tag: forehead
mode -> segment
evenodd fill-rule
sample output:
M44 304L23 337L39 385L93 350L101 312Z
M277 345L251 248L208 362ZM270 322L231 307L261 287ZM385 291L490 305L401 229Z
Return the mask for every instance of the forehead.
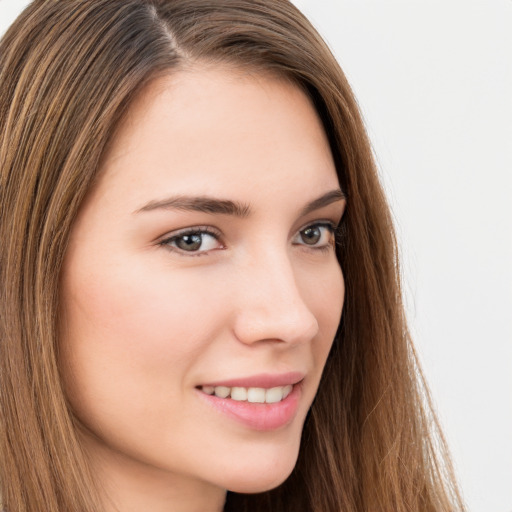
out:
M299 87L284 79L227 68L222 68L204 65L181 71L154 81L139 96L131 106L116 135L103 162L101 182L114 186L119 190L136 185L138 196L160 193L181 193L224 194L231 192L239 194L256 190L287 189L298 179L309 182L313 195L337 184L330 148L321 122L309 98Z

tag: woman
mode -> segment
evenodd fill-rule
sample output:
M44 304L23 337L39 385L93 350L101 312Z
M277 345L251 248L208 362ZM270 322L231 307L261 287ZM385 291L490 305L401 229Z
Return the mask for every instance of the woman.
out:
M34 1L6 33L0 48L1 283L2 394L1 481L4 505L8 511L81 511L178 510L447 511L463 508L404 321L392 224L356 103L344 76L323 41L290 2L270 0L130 0Z

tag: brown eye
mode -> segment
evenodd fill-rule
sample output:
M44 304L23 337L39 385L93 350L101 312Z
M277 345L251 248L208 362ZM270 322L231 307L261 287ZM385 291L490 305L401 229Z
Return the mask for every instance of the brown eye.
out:
M179 253L200 254L206 253L211 250L222 248L222 245L218 238L218 235L207 230L199 230L195 230L182 232L167 238L159 244L163 246Z
M178 248L185 251L196 251L200 249L202 244L202 234L186 234L188 235L183 235L175 239L175 243Z
M304 243L308 245L316 245L320 240L322 236L322 232L319 226L311 226L301 231L301 237Z
M313 249L325 249L331 247L333 244L333 237L335 229L334 225L330 223L324 223L320 224L315 224L308 226L300 231L298 233L293 242L294 244L307 246Z

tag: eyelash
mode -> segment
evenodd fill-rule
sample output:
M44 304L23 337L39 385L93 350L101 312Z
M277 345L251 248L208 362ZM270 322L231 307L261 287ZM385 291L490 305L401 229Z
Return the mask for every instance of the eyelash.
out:
M189 228L174 234L160 241L158 245L163 247L171 251L187 257L195 257L208 255L212 250L187 251L175 246L170 245L187 236L202 235L208 235L212 237L220 243L221 233L207 226L198 226L193 228ZM302 245L306 250L315 251L327 252L331 250L337 242L339 233L339 227L335 223L328 221L323 222L315 222L304 227L297 232L297 237L307 229L316 228L327 228L333 238L329 243L320 246L309 245L304 243L295 245Z
M190 228L180 231L161 241L158 245L162 246L168 250L187 257L195 257L207 255L210 251L209 250L193 251L186 251L172 245L173 243L187 236L200 235L208 235L215 239L218 242L220 242L221 234L210 227L204 226L197 226L199 227ZM202 239L201 246L204 242Z

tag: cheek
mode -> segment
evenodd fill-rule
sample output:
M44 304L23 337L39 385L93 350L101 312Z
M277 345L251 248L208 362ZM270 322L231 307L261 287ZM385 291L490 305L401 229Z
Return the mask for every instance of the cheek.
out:
M308 385L304 390L305 403L307 407L303 414L306 418L307 411L313 402L318 390L323 371L331 349L341 319L344 301L345 285L342 271L339 264L333 255L333 260L316 265L299 266L295 268L295 273L301 295L303 300L318 322L318 333L310 343L302 347L303 353L307 351L306 359L312 362L311 371L308 377Z
M153 349L165 358L167 353L172 353L174 358L181 353L188 353L203 338L200 333L201 325L193 320L211 311L212 317L217 313L214 301L209 301L207 294L198 292L198 287L184 276L175 275L166 279L164 274L152 274L135 266L127 265L110 273L96 272L89 276L76 273L69 279L64 281L63 292L64 315L73 338L82 338L105 349L123 350L125 356L131 354L138 358L147 355L151 357ZM197 332L197 336L192 336L192 332Z
M62 285L61 365L68 394L74 407L82 410L85 417L91 418L106 410L113 410L128 419L130 414L157 414L161 403L174 404L178 407L187 383L187 373L222 326L219 301L212 301L207 290L202 290L183 273L165 275L147 272L146 268L130 262L126 265L112 265L108 271L99 265L94 272L80 272L81 265L73 265L74 273L65 273Z
M345 294L345 285L343 275L340 266L336 263L323 275L321 287L316 283L310 282L310 293L311 298L310 307L315 313L319 326L318 342L314 344L314 353L315 361L319 367L323 368L334 340L334 337L338 328L342 314Z

